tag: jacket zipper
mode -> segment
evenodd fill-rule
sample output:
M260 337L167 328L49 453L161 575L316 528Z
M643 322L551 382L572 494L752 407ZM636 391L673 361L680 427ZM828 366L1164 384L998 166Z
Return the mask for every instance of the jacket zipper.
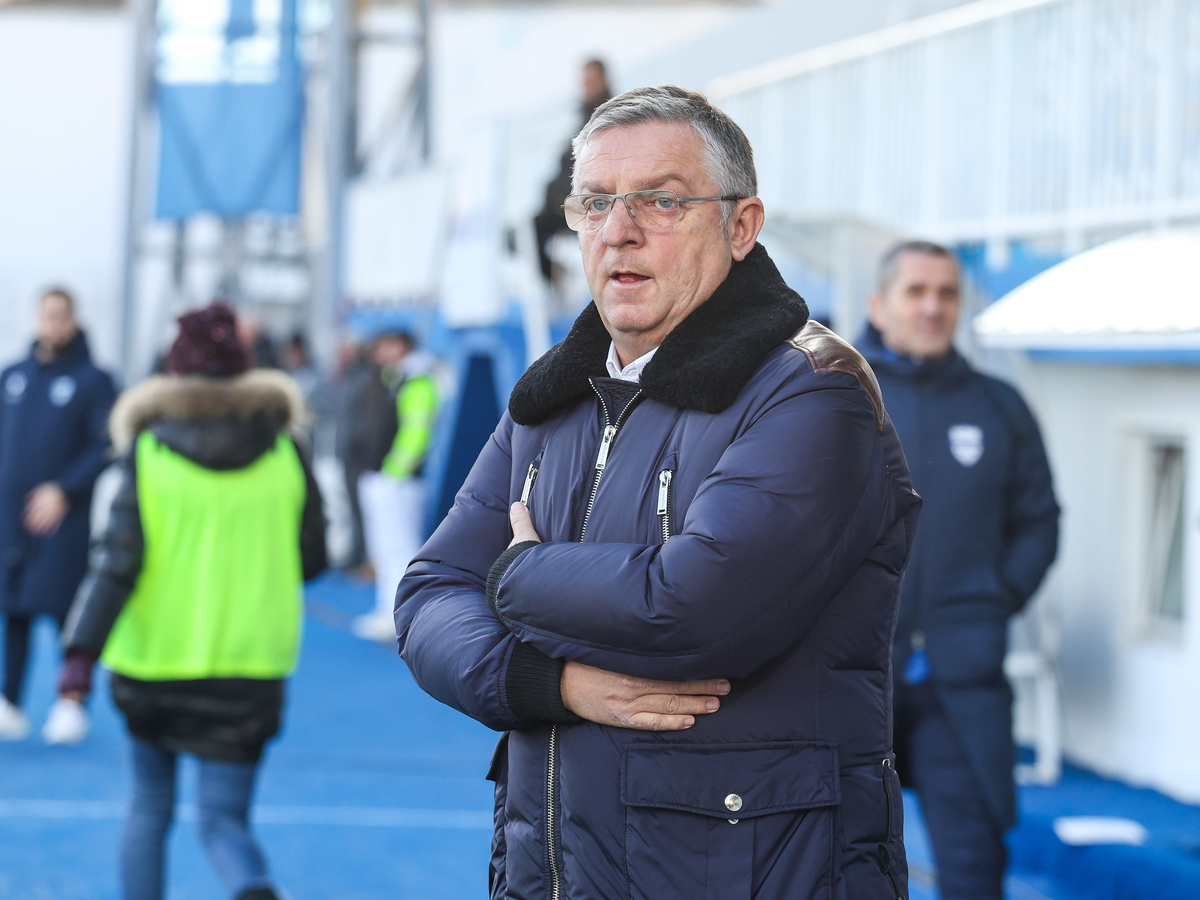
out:
M554 724L551 729L548 747L547 804L547 842L549 866L551 878L551 900L559 900L561 891L559 871L556 856L555 812L556 798L555 780L557 756L557 741L558 725Z
M612 425L607 425L604 430L595 465L593 483L584 515L580 540L582 540L587 528L595 502L601 477L606 466L610 448L616 436L617 428Z
M878 862L880 869L889 879L895 900L902 900L902 894L894 867L894 861L891 849L893 838L893 821L895 813L894 789L892 783L893 767L890 759L885 758L880 762L883 770L882 777L886 799L887 819L886 841L878 845L879 858Z
M595 464L595 472L591 490L585 511L579 541L583 542L595 503L601 479L606 466L609 454L618 432L629 413L641 397L640 389L629 401L614 421L602 395L596 391L605 414L606 426L603 433Z
M551 729L549 738L546 791L546 837L549 869L551 878L551 900L559 900L561 893L560 874L557 861L556 819L555 815L558 724L554 724ZM641 396L640 391L633 396L614 421L602 395L596 391L605 415L605 426L595 464L593 481L584 515L579 541L583 542L597 495L600 482L616 435L626 418ZM532 490L531 478L536 478L536 469L527 478L527 483Z
M535 462L530 465L524 484L519 502L528 507L528 502L536 480L539 470Z
M662 537L664 545L672 536L671 517L671 491L674 472L670 469L663 469L659 475L659 484L657 513L661 518Z

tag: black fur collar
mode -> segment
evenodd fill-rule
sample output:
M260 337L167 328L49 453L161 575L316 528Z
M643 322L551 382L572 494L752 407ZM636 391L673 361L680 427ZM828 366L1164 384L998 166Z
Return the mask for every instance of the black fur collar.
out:
M726 279L711 296L672 331L642 373L641 386L646 396L672 406L716 414L727 408L770 352L801 329L809 318L806 303L786 285L763 247L757 244L742 262L734 263ZM533 426L590 393L589 377L607 375L605 363L611 339L593 302L579 316L567 337L534 363L519 380L510 398L509 409L515 423Z

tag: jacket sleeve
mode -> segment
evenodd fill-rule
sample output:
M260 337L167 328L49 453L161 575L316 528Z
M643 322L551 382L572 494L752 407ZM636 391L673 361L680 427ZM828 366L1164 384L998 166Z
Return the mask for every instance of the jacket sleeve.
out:
M110 443L107 428L108 418L115 399L115 388L108 374L101 371L95 381L87 408L85 425L87 437L84 445L59 476L56 482L72 501L85 497L92 489L97 478L109 463Z
M309 453L302 444L293 439L304 473L306 485L306 492L301 524L300 543L303 579L307 581L320 575L328 566L326 537L327 531L327 523L323 507L323 499L314 474Z
M889 487L875 411L866 393L858 388L830 388L785 396L764 412L727 449L695 495L679 533L663 545L545 543L526 550L501 579L495 602L499 619L518 637L554 658L566 658L630 675L675 680L716 677L745 677L805 636L835 591L852 575L877 541L893 495Z
M1050 467L1037 423L1028 407L1015 390L1003 383L994 382L997 399L1002 405L1013 436L1013 452L1006 486L1005 507L1005 540L998 567L1000 578L1009 592L1013 614L1023 608L1037 589L1057 554L1059 518L1060 510L1055 498Z
M511 671L528 669L539 680L557 683L552 670L541 653L524 650L489 608L485 592L488 573L511 539L508 511L510 493L512 420L507 413L483 449L445 519L412 562L398 588L396 618L400 652L419 686L432 696L497 730L531 726L540 719L510 702L507 683Z
M144 548L144 539L137 495L136 448L130 450L120 459L121 481L113 502L106 531L89 567L89 572L77 593L62 634L62 643L67 652L82 650L94 657L99 656L112 628L132 591L142 568Z

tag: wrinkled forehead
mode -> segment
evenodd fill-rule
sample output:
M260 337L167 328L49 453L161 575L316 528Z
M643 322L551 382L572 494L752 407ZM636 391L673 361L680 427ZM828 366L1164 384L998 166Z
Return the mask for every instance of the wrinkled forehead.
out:
M660 187L692 187L707 179L702 160L703 143L693 128L687 123L654 121L610 127L592 134L581 150L575 166L575 182L578 190L588 192L615 192L619 187L625 190L646 189Z

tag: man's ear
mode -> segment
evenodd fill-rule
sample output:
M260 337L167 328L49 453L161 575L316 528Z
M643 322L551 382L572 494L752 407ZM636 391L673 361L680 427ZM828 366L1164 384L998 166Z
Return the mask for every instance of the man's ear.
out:
M728 227L732 258L738 262L742 261L754 247L764 222L764 208L760 198L754 197L738 201L738 205Z
M867 313L869 321L877 330L881 331L882 307L883 301L882 297L878 291L874 291L869 295L867 303Z

